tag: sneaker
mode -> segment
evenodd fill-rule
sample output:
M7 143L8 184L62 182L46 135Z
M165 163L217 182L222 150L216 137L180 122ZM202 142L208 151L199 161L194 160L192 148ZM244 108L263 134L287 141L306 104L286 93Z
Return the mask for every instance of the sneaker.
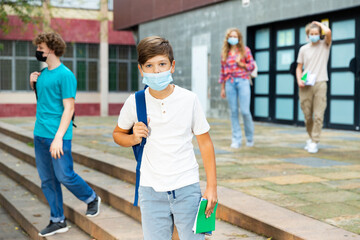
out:
M318 144L314 142L312 142L308 145L308 149L307 149L309 153L317 153L318 151Z
M246 141L246 146L249 147L253 147L254 145L254 141L248 141L247 143Z
M87 208L86 215L88 217L93 217L97 216L100 212L100 209L101 199L97 194L95 198L92 202L89 203Z
M236 149L241 147L241 144L240 143L232 142L231 146L229 147L234 148Z
M313 141L310 139L309 138L306 142L306 146L305 144L304 150L308 150L309 144Z
M55 234L58 233L63 233L68 231L69 229L67 226L66 221L67 220L65 220L61 222L52 222L51 219L49 225L40 232L38 234L39 236L44 237L50 236Z

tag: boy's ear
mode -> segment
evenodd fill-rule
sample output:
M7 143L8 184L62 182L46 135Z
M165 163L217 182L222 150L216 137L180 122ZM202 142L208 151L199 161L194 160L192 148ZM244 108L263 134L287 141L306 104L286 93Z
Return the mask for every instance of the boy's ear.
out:
M142 65L138 64L138 68L140 72L141 76L142 78L143 76L143 72L141 68L141 66Z
M175 60L172 61L171 69L171 73L174 73L175 71Z

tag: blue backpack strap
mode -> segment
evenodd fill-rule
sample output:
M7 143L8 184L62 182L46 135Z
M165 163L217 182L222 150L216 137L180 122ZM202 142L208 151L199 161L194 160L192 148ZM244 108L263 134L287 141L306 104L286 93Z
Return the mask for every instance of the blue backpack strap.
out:
M136 171L136 178L135 193L134 206L138 206L138 191L140 180L140 173L141 163L143 152L144 147L146 143L146 138L142 138L142 142L139 144L133 146L133 151L137 162ZM136 108L137 116L139 122L143 122L147 127L147 115L146 108L145 93L145 89L135 93Z

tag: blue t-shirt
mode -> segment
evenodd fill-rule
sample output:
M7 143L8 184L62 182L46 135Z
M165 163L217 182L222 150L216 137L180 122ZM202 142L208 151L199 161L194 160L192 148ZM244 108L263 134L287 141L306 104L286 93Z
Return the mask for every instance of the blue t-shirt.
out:
M59 127L64 108L63 103L63 99L71 98L75 99L77 84L75 76L66 66L61 63L58 67L52 70L44 69L41 73L37 80L36 87L38 97L36 113L36 121L34 131L34 135L46 138L54 138ZM72 120L63 138L65 140L72 140Z

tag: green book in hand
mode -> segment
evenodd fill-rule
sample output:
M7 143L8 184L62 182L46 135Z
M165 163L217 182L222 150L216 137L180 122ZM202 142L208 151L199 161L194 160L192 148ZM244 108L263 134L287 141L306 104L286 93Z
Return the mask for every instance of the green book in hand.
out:
M304 82L308 81L307 80L308 74L307 72L302 76L301 80Z
M218 203L217 202L215 206L213 212L209 218L206 218L205 212L208 201L208 200L202 198L200 202L198 210L194 224L193 229L193 230L195 234L204 233L210 235L211 235L213 230L215 230L216 211Z

